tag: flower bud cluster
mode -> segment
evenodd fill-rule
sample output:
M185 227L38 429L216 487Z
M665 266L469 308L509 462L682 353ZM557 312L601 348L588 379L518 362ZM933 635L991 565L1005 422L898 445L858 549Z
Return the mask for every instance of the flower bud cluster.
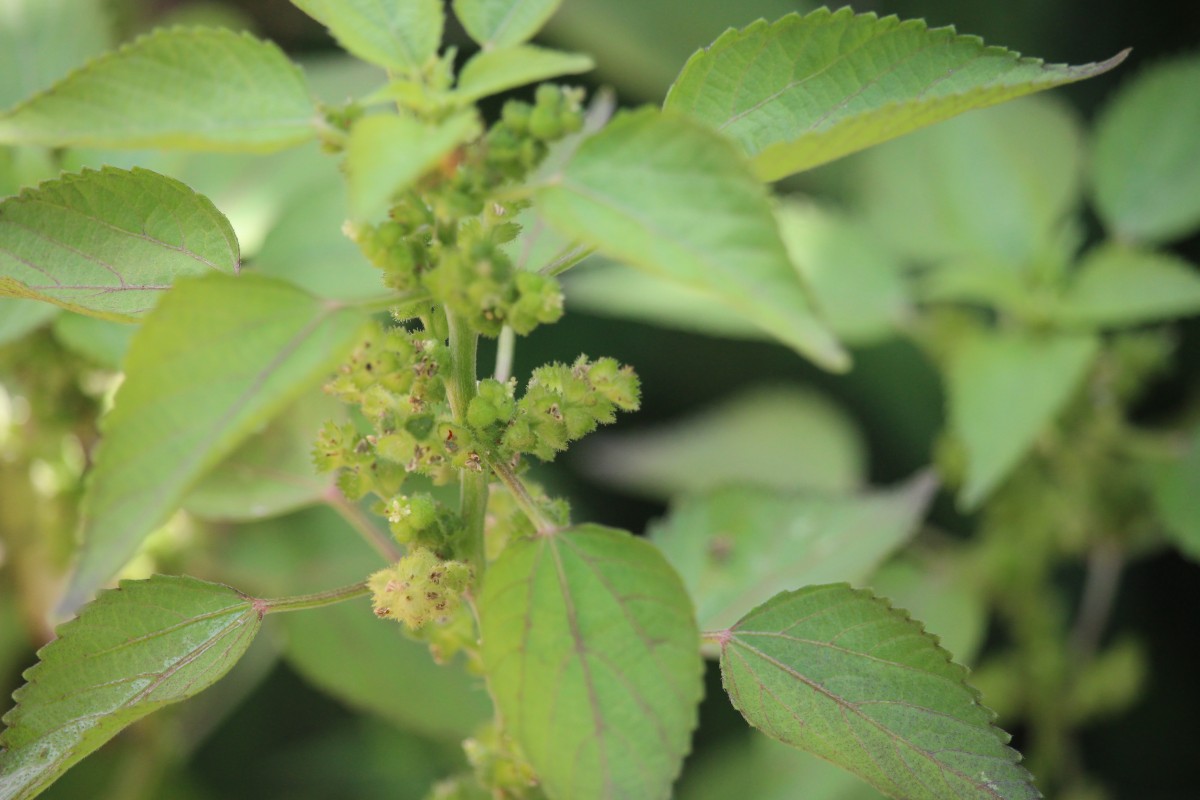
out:
M463 592L467 589L471 578L471 568L463 562L440 559L433 551L423 548L413 548L407 555L394 565L373 574L368 580L376 616L396 620L417 631L432 622L444 624L450 622L461 605Z

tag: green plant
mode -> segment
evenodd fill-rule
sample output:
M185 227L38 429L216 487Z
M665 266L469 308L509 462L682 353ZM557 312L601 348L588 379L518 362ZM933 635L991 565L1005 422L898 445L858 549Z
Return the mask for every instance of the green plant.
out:
M727 488L687 501L647 540L582 523L525 472L640 402L634 371L609 357L543 365L519 392L510 370L515 339L562 316L559 276L594 252L644 270L650 302L684 289L695 319L760 330L830 370L849 366L840 324L863 309L818 275L798 276L788 252L817 240L791 233L841 224L771 200L762 185L963 112L1105 72L1122 58L1083 67L1048 66L923 23L824 10L729 32L686 64L661 110L612 111L611 100L547 83L485 124L476 102L507 90L591 68L589 58L526 44L558 4L533 0L457 0L453 9L481 50L456 72L454 51L440 52L444 12L438 0L379 3L294 0L357 57L387 70L386 82L345 104L314 104L304 76L273 44L222 29L157 30L93 61L0 115L8 184L31 183L56 167L93 163L88 147L267 152L315 141L343 158L349 216L344 232L382 276L383 290L360 282L366 270L307 275L282 258L271 274L243 274L238 236L210 199L146 167L73 171L0 203L0 291L11 336L33 329L62 307L55 334L102 364L123 346L106 321L137 324L85 489L78 484L84 458L45 457L60 431L95 413L104 391L69 392L74 364L36 375L38 435L16 439L19 459L60 465L57 517L31 524L57 552L24 558L54 573L68 556L73 503L82 492L82 540L59 611L77 615L42 652L4 723L1 796L31 798L128 724L209 686L232 668L270 615L338 608L337 626L380 626L355 599L371 593L375 616L401 621L407 633L362 656L394 659L417 694L442 693L438 703L354 687L354 664L341 664L344 695L442 733L465 734L471 773L440 783L433 797L667 797L696 727L704 650L717 657L734 706L768 735L828 759L894 797L1037 797L1039 792L960 668L921 625L870 592L852 587L910 536L935 486L927 475L892 493L826 502L757 488ZM1188 313L1198 308L1196 276L1157 255L1107 248L1070 273L1072 242L1050 217L1032 252L994 252L928 270L921 299L936 305L912 330L947 367L954 431L939 460L967 508L989 499L977 565L1013 631L1015 660L1063 652L1045 593L1058 539L1036 533L1086 512L1100 520L1099 559L1122 530L1137 480L1120 454L1148 439L1123 425L1122 405L1164 355L1156 334L1115 337L1102 351L1094 330ZM388 562L372 567L336 537L313 533L293 574L330 560L359 580L348 588L270 599L193 578L158 575L99 593L180 507L199 518L248 522L319 502L338 511ZM1102 211L1121 235L1151 241L1194 225L1195 212L1148 214L1128 198L1119 158L1097 176ZM1096 362L1107 400L1072 418L1068 442L1021 460ZM292 585L288 559L252 554L242 568L266 585ZM1068 721L1037 722L1047 774L1060 769ZM1059 664L1034 672L1036 713L1075 675ZM1042 472L1067 480L1077 492L1046 512ZM987 533L1015 525L1048 549L1037 553ZM1156 292L1131 311L1124 288L1145 273ZM497 339L496 371L480 380L479 338ZM312 476L295 433L320 431L311 455L326 477ZM801 537L788 525L817 508L825 525ZM296 622L293 647L318 647L316 631ZM315 404L306 393L320 382L339 404ZM87 422L73 437L89 453L95 433ZM168 527L160 564L181 550ZM40 339L13 358L39 364ZM52 5L22 4L31 26ZM384 537L363 505L391 528ZM941 247L942 231L917 244ZM1074 553L1098 542L1081 534ZM1002 697L1004 669L990 678ZM778 571L776 552L796 562Z

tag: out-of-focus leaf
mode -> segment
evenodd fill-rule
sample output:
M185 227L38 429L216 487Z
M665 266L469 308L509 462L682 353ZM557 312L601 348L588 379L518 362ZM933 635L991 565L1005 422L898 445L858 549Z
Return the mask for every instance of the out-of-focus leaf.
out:
M417 72L435 55L441 41L444 22L443 3L439 0L410 0L382 2L378 0L292 0L297 7L327 27L343 48L363 60L402 72Z
M579 74L591 70L595 64L589 56L547 49L530 45L521 45L495 50L484 50L474 56L464 65L460 74L455 96L463 102L470 102L511 89L538 82L562 75Z
M1097 209L1112 233L1119 238L1151 243L1169 241L1186 235L1200 224L1200 110L1196 98L1200 93L1200 55L1193 54L1149 67L1122 88L1098 118L1093 159L1092 180Z
M703 630L720 630L732 626L741 616L778 593L809 585L843 581L860 583L914 534L937 484L931 475L923 474L894 490L855 494L783 493L762 488L732 487L689 497L673 507L667 518L651 527L650 538L679 572L696 605L699 624Z
M1153 465L1150 469L1151 488L1160 518L1175 545L1186 555L1196 561L1200 561L1200 427L1192 432L1187 449L1181 458L1176 461Z
M59 313L59 309L52 305L34 300L0 297L0 346L19 339L34 330L49 322Z
M804 16L792 14L770 24L762 20L740 31L729 31L689 60L668 95L664 107L692 114L735 140L750 158L759 177L773 181L966 112L1100 74L1122 62L1124 53L1102 63L1079 66L1051 65L999 47L987 46L977 37L957 35L953 28L928 29L924 21L854 13L849 7L832 12L824 8Z
M280 615L274 620L282 630L284 658L311 684L352 708L376 716L408 730L443 739L462 739L491 714L491 705L481 679L468 675L459 664L436 665L426 644L407 639L400 626L389 620L378 620L365 599L313 611ZM345 585L363 579L386 564L348 525L328 508L317 507L284 517L240 527L219 552L210 570L213 577L242 581L261 595L299 594L323 587Z
M806 281L819 311L833 332L845 343L858 345L870 344L893 335L896 327L910 312L905 285L896 259L859 224L816 207L789 203L779 209L780 230L794 265Z
M1095 336L1068 334L1035 335L1000 331L972 336L957 348L948 370L950 426L965 448L967 460L966 479L959 496L959 505L970 510L986 498L1007 476L1076 391L1099 349Z
M0 109L6 109L24 98L48 87L86 59L99 55L111 44L110 22L104 0L7 0L0 18Z
M216 272L235 273L240 267L239 245L228 221L209 200L178 181L144 169L107 169L67 175L0 202L0 295L47 301L81 313L121 320L133 319L149 310L178 277Z
M1186 261L1171 254L1132 249L1117 245L1106 245L1093 250L1084 257L1057 313L1061 320L1105 327L1129 326L1162 321L1200 313L1200 270Z
M761 735L752 734L695 760L695 767L686 771L676 796L680 800L727 800L733 796L764 800L882 800L883 796L862 780L824 760L792 748Z
M783 490L851 490L861 485L865 475L865 447L855 426L842 411L825 398L807 390L779 387L748 390L689 418L659 428L627 434L606 434L585 445L584 467L602 479L639 494L663 499L682 493L702 492L729 483L757 484Z
M454 0L453 7L456 15L470 36L487 50L514 46L532 38L561 5L562 0Z
M1048 98L1031 98L992 109L974 112L872 150L857 158L856 190L870 224L902 254L924 263L958 259L986 260L1025 269L1050 245L1067 214L1078 205L1082 175L1082 137L1077 121L1063 106Z
M185 509L200 517L218 520L241 521L279 515L319 502L333 484L333 473L316 473L312 457L313 442L324 421L338 419L341 405L322 394L306 395L248 439L233 453L214 468L191 489L183 503Z
M827 369L845 370L850 359L813 312L807 292L791 265L765 193L728 141L699 124L679 116L646 109L619 115L601 132L586 139L560 173L547 179L535 195L540 211L554 228L612 257L652 273L708 293L758 323L764 329Z
M185 494L208 470L228 455L254 430L327 375L356 341L365 319L360 311L317 299L284 283L256 276L214 276L182 282L144 322L125 361L126 379L118 392L113 410L102 421L104 439L98 450L83 509L82 548L64 607L77 608L130 558L145 537L175 510Z
M1008 735L993 725L994 714L979 703L979 694L965 682L967 670L953 662L919 623L865 591L841 584L812 587L779 595L753 611L721 636L721 669L726 691L748 722L770 736L821 757L856 774L889 796L911 800L958 800L962 798L1034 800L1041 797L1015 751L1007 747Z
M315 111L300 70L272 43L222 29L173 29L158 31L92 61L49 88L0 115L0 143L131 148L147 147L250 152L268 152L313 139Z
M483 658L492 692L510 733L522 747L548 796L556 800L592 800L632 797L666 800L688 749L702 691L699 635L688 596L676 573L652 545L623 531L588 525L510 544L487 573L479 603Z
M980 584L956 552L925 553L920 550L901 554L885 564L863 583L876 595L888 599L895 608L903 609L924 623L927 631L937 636L941 646L951 653L957 662L969 665L973 663L983 641L988 621L988 607Z
M157 576L147 581L124 581L117 590L105 592L58 631L58 638L39 653L40 663L25 674L28 683L16 693L17 706L3 717L6 727L0 739L0 796L8 800L26 800L39 794L62 773L133 722L166 705L191 697L220 679L244 653L260 627L262 615L252 599L231 588L184 577Z
M137 330L134 326L71 313L63 313L54 320L53 331L55 338L67 348L102 367L118 370Z
M468 111L457 114L435 125L428 125L410 117L387 114L367 117L354 124L347 146L346 169L351 214L354 219L374 221L382 217L395 193L406 188L461 144L476 136L480 129L476 113Z

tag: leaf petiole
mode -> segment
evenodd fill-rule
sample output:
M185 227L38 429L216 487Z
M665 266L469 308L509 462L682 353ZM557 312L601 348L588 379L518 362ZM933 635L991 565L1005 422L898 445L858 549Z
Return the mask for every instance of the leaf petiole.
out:
M289 612L323 607L336 604L361 597L370 593L367 583L364 581L348 586L311 594L271 599L252 599L253 606L260 616L271 613Z

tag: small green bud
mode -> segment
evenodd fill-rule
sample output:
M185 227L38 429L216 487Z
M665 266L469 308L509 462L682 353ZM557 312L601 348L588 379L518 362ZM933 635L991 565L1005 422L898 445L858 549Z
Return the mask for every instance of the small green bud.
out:
M554 141L562 136L563 130L558 109L538 104L531 113L529 124L529 133L534 137L544 142Z

